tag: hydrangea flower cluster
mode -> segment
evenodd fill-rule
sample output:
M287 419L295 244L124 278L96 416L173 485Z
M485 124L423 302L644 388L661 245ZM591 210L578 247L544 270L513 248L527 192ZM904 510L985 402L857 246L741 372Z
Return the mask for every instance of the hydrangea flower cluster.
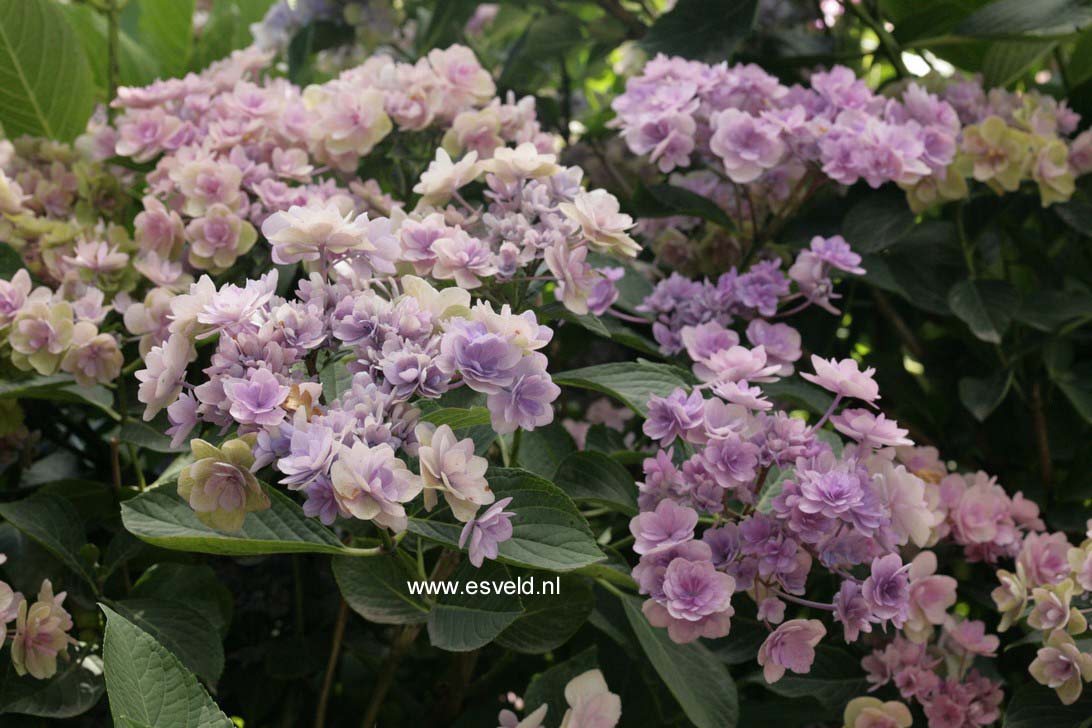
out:
M648 62L640 74L628 79L625 92L612 101L617 126L631 153L646 156L675 185L713 200L732 220L737 231L730 237L753 241L788 216L825 184L852 185L862 180L874 188L893 182L906 191L910 207L918 212L938 202L966 198L971 177L1001 192L1015 190L1024 180L1037 184L1044 206L1069 199L1074 190L1074 177L1092 170L1092 133L1070 139L1080 118L1064 102L1033 92L986 91L979 80L924 78L898 85L886 96L873 91L847 67L812 72L807 85L787 86L755 64L708 64L660 54ZM641 221L641 227L665 259L684 258L701 218L678 216ZM712 229L706 235L724 235Z
M909 444L905 431L881 414L862 408L837 409L840 402L852 398L873 406L879 395L870 370L861 371L854 360L828 361L812 357L814 372L800 375L835 394L828 412L812 426L773 408L760 387L781 377L781 364L767 362L763 346L746 347L725 339L708 347L706 360L725 364L702 369L704 384L651 400L643 432L666 449L645 461L639 501L642 512L630 523L640 561L633 574L648 598L643 608L653 625L666 627L675 641L724 636L729 632L733 593L748 592L766 624L778 625L758 655L768 681L777 681L786 669L807 672L815 644L828 632L820 620L784 620L787 601L828 610L842 626L848 643L879 625L901 627L910 622L923 632L931 631L954 601L954 580L937 585L930 569L902 562L901 547L926 547L941 519L926 498L925 483L895 461L894 447ZM808 575L819 564L842 582L833 604L818 604L804 598ZM828 420L851 441L846 445L819 430ZM709 524L699 535L698 522Z
M930 726L951 726L955 728L970 728L991 725L1000 717L1000 706L1004 696L999 684L989 679L971 666L977 657L995 657L999 644L999 638L986 632L983 622L970 620L958 621L950 617L944 624L940 637L934 642L914 642L899 634L882 649L878 649L861 661L872 691L892 683L905 701L921 705Z
M111 309L104 302L102 289L76 283L56 293L45 286L35 287L27 270L22 268L9 280L0 280L0 348L10 351L11 362L17 368L48 376L62 371L72 374L80 385L87 386L112 382L121 372L123 357L116 335L99 329Z
M316 274L302 281L291 300L276 296L277 271L241 286L216 286L205 276L191 286L190 293L172 298L168 340L151 348L137 377L148 420L166 407L175 443L184 441L200 422L237 432L251 444L236 440L219 449L194 440L195 463L179 482L180 493L217 528L238 529L246 512L268 507L269 502L250 472L272 463L287 487L307 495L306 512L330 524L339 515L373 521L398 532L406 528L405 504L426 489L425 507L433 506L440 491L458 520L466 522L472 560L496 556L496 543L511 535L504 527L511 514L496 507L475 521L477 509L495 500L485 481L485 460L475 454L472 440L456 440L450 427L422 424L416 401L436 398L461 385L484 395L496 432L531 429L553 421L552 403L561 390L551 382L541 349L552 339L551 329L538 324L533 313L514 314L507 305L498 310L457 287L439 290L416 276L379 279L356 275L370 255L367 237L361 237L353 254L332 269L333 281ZM187 383L187 366L197 358L195 343L216 335L215 349L198 385ZM420 474L411 472L399 452L419 457ZM343 377L344 384L330 384L328 377Z
M1037 682L1055 690L1063 703L1072 704L1080 697L1085 683L1092 682L1092 650L1088 650L1086 640L1079 643L1074 639L1087 636L1089 629L1087 614L1092 610L1092 521L1090 519L1086 539L1077 546L1071 545L1063 532L1050 533L1030 532L1018 535L1014 571L997 570L999 586L990 594L1001 615L1000 632L1022 623L1031 631L1038 632L1042 644L1028 671Z
M7 583L0 581L0 646L4 643L11 631L11 658L16 674L43 680L52 677L57 671L57 657L68 658L68 645L76 643L68 634L73 628L72 618L62 605L67 593L54 594L51 581L47 579L42 582L36 601L31 603L19 592L13 590ZM6 561L6 556L0 554L0 565Z
M801 355L799 333L786 323L769 323L768 318L788 316L814 304L832 312L838 311L831 302L840 297L834 290L832 275L847 273L861 276L860 258L840 235L827 238L815 236L808 248L801 251L787 272L782 272L779 259L762 260L742 274L734 267L717 278L716 282L692 280L676 273L659 282L637 309L653 317L653 334L663 353L670 355L686 350L697 368L705 369L717 346L724 343L739 344L739 335L726 328L738 319L749 320L745 335L752 345L761 347L768 360L780 364L785 375L792 374L792 365Z
M91 283L108 294L132 287L139 278L129 262L133 247L125 228L115 222L127 210L126 186L134 176L132 172L98 161L81 141L75 146L29 137L12 140L0 139L0 238L19 253L28 269L40 280L54 288ZM92 119L91 126L96 127L98 122Z

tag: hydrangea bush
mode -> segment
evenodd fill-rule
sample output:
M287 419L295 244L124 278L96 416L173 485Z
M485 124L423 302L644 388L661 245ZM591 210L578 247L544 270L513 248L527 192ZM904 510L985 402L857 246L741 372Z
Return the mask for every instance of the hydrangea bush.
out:
M1092 712L1092 546L1089 203L1092 148L1088 13L1080 4L853 2L500 3L291 1L0 0L0 125L0 658L3 725L411 725L518 728L837 726L851 728L1083 726Z

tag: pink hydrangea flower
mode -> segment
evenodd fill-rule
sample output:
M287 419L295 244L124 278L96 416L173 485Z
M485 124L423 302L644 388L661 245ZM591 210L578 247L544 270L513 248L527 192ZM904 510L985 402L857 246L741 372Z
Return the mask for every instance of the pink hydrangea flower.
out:
M781 679L787 670L800 674L806 674L810 671L815 655L815 647L826 634L826 627L818 620L793 619L783 623L765 639L759 650L757 658L758 664L762 666L764 677L767 683L774 683Z

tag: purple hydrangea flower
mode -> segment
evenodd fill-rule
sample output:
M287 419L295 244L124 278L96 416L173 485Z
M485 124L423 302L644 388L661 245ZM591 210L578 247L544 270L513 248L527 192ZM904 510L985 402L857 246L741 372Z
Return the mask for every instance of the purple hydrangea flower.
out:
M231 416L240 424L266 426L278 425L284 418L287 413L280 406L288 396L290 388L282 384L275 374L266 369L250 369L245 378L235 378L224 381L223 386L224 393L231 402L230 407Z
M698 513L690 508L678 505L670 500L663 500L657 505L655 510L638 514L630 521L630 530L635 538L634 551L639 554L644 554L665 549L683 542L691 540L694 536L694 529L698 520Z
M871 574L862 585L862 594L875 618L879 620L891 620L896 627L901 627L908 615L910 595L908 571L909 565L904 566L898 554L890 554L873 560L871 567Z
M684 389L678 388L665 398L653 396L648 403L648 415L643 427L643 432L650 437L659 441L662 446L668 445L677 438L686 439L696 433L700 433L704 416L704 399L700 391L696 390L687 395Z
M511 519L516 513L503 510L512 502L511 496L497 501L480 516L466 523L461 532L459 540L459 547L468 549L469 559L474 566L480 568L486 558L495 560L499 553L499 545L512 537L513 531Z

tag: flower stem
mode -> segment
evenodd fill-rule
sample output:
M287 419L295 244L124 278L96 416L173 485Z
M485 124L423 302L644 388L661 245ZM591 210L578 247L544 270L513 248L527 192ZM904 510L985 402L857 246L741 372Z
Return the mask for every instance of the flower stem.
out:
M341 599L336 617L330 655L327 663L319 700L315 715L314 728L324 728L329 697L337 667L348 616L348 606L344 599Z

